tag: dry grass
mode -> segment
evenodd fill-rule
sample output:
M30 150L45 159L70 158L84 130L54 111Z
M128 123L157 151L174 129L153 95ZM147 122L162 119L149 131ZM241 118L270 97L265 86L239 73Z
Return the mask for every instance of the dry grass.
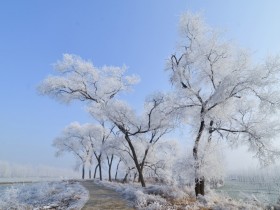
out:
M192 204L196 202L196 199L191 197L185 197L187 198L177 199L168 200L171 204L178 205L185 205Z
M197 206L194 204L198 201L197 200L195 197L191 196L189 197L187 197L179 199L167 199L167 200L170 204L170 206L174 207L178 210L185 210L185 207L188 206ZM212 210L212 208L206 207L199 207L199 210Z

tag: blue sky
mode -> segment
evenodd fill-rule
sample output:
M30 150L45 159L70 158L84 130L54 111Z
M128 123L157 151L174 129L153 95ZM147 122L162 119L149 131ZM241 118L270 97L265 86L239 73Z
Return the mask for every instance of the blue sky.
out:
M81 104L64 105L38 94L35 87L48 75L53 73L52 64L62 57L62 53L72 53L93 61L95 66L110 65L129 65L128 73L138 74L141 78L141 83L135 87L135 91L127 96L127 100L137 108L141 107L144 97L153 91L169 89L168 76L164 70L166 58L173 52L176 45L177 35L177 28L179 17L184 11L202 12L210 25L226 30L227 37L243 47L250 48L257 60L269 53L280 53L280 47L280 15L279 11L280 3L276 0L265 1L257 0L230 0L226 1L218 0L207 1L203 0L143 0L139 1L123 0L114 1L102 0L85 0L81 1L67 0L31 0L27 1L12 0L0 2L0 73L0 146L0 160L26 164L38 164L69 167L73 164L68 157L58 159L54 157L54 149L51 145L53 138L59 134L62 129L72 121L78 121L82 123L91 121L90 117L84 112Z

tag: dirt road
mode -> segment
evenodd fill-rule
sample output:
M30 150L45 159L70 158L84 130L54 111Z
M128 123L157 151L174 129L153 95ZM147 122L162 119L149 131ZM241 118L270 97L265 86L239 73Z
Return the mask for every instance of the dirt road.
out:
M92 181L82 181L81 184L89 191L89 195L90 197L88 201L82 209L83 210L134 210L134 208L128 206L126 201L116 192L112 190L96 184Z

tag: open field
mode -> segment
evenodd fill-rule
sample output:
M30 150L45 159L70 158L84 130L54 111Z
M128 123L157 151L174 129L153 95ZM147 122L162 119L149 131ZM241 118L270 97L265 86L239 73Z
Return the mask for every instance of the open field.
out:
M275 180L262 180L262 181L258 179L252 180L245 179L241 180L235 179L228 179L225 181L225 185L217 189L217 192L222 192L220 193L226 194L235 199L240 199L245 200L253 196L258 200L262 202L263 203L276 204L278 200L280 197L280 182L279 182Z
M0 178L0 185L5 184L24 183L35 182L54 181L68 180L63 177L15 177L13 178Z

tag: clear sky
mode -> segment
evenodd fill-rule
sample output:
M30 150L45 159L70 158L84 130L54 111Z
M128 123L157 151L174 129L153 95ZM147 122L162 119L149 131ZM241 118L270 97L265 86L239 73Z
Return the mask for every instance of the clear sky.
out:
M257 60L269 53L280 53L280 12L280 2L276 0L263 1L259 0L213 0L209 1L201 0L143 0L139 1L125 0L112 1L104 0L30 0L26 1L16 0L9 0L0 2L0 126L0 160L26 164L38 164L69 167L73 164L68 157L58 159L54 157L54 149L51 145L53 140L67 124L73 121L78 121L82 123L91 121L90 117L83 111L83 107L77 103L66 106L46 97L38 95L36 88L40 82L48 75L53 73L52 64L62 57L62 53L72 53L93 61L95 66L110 65L129 65L128 73L138 74L141 78L141 83L135 87L135 91L127 96L127 100L137 108L141 107L145 96L157 90L165 90L169 87L167 74L164 70L166 58L173 52L176 45L178 20L180 15L185 11L202 12L210 25L226 30L227 37L244 47L250 48Z

